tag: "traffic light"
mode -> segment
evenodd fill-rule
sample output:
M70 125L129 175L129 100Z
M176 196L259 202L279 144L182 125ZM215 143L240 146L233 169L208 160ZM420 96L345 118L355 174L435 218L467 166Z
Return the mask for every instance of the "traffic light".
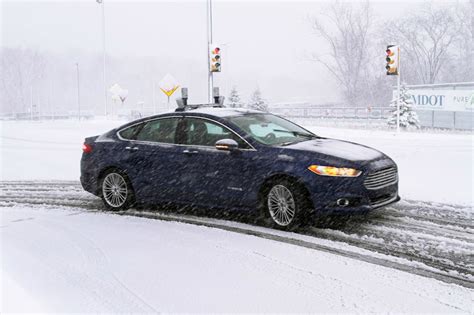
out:
M211 46L210 51L210 72L221 72L221 49L217 46Z
M386 65L387 75L398 75L399 63L399 46L395 45L388 45L386 51L386 60L387 64Z

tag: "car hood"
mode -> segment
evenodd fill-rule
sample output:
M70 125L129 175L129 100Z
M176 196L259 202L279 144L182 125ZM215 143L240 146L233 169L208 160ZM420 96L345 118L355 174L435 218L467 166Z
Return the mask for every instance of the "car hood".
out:
M284 148L314 152L329 156L351 161L368 161L380 158L385 155L381 152L369 147L351 142L334 139L324 138L318 138L318 139L300 142L287 146Z

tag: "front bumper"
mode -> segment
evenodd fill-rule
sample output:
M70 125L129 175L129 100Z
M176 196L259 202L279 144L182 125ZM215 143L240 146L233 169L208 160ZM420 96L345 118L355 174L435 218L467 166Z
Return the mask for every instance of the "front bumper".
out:
M318 206L318 204L313 201L315 206L315 212L319 213L330 214L338 214L361 213L365 213L397 202L401 199L397 191L387 195L383 195L379 197L374 201L367 197L368 196L358 195L359 196L354 195L348 196L346 195L340 198L345 198L351 201L348 206L341 206L336 203L338 198L334 198L333 202L331 202L323 206Z
M363 176L356 178L313 177L309 186L314 208L316 213L329 214L363 213L398 202L400 199L398 192L398 178L396 165L392 164L385 164L365 171ZM374 174L380 177L374 179ZM392 173L385 173L388 169ZM337 202L342 200L346 202ZM388 177L389 181L385 182Z

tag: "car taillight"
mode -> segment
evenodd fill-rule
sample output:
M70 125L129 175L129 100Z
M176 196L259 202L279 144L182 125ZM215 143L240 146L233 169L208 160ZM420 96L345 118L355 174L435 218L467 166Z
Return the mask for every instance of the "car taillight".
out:
M88 144L84 143L82 147L82 149L84 153L88 153L92 152L92 146Z

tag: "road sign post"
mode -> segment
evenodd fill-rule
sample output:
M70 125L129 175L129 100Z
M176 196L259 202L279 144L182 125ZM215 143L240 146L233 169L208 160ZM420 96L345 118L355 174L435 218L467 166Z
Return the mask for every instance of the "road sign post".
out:
M167 110L169 110L170 102L170 98L173 93L179 88L179 85L174 77L167 73L159 83L160 90L167 96Z

